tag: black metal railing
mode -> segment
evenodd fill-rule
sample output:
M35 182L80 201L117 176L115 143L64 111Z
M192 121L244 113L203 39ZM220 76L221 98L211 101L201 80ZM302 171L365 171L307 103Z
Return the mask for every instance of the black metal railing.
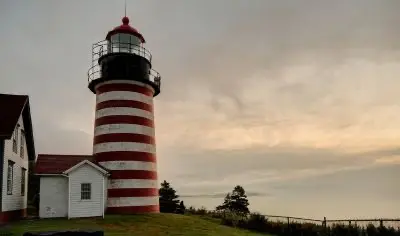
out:
M126 43L117 41L111 42L113 41L103 40L92 45L92 66L98 64L98 59L103 56L112 53L127 53L137 55L142 57L146 59L151 63L152 57L151 52L146 49L140 45L135 44L131 43Z
M151 53L143 47L139 45L131 43L113 42L106 40L104 40L99 42L92 45L92 65L88 71L88 82L89 84L94 80L98 79L102 77L101 67L98 62L101 57L113 53L127 53L137 55L143 57L151 63L152 57ZM158 89L160 89L161 83L161 77L159 73L153 69L149 69L149 80L156 85Z
M91 83L91 81L98 79L102 77L100 65L97 64L93 66L88 70L88 83ZM158 72L153 69L150 69L149 72L149 80L155 84L159 89L161 85L161 76Z

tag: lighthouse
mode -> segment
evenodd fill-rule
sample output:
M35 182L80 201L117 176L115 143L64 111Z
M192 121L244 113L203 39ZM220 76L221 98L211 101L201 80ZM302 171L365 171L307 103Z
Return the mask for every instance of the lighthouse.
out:
M102 166L110 172L109 180L104 185L107 190L106 212L113 214L159 213L159 207L154 118L154 111L153 98L160 93L161 76L152 67L152 55L143 46L145 40L141 33L129 24L129 19L125 15L122 19L122 24L107 33L105 40L92 44L92 65L88 72L88 87L96 96L93 149L93 155L96 163Z

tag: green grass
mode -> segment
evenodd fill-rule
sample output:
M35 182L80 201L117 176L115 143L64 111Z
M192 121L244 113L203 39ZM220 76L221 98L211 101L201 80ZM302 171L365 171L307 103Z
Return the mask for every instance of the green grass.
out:
M190 236L199 235L219 236L223 235L236 236L260 236L261 234L254 233L221 225L215 222L196 216L169 214L147 214L143 215L127 215L123 216L113 215L108 215L103 219L92 219L88 218L84 219L46 219L15 222L9 226L10 231L16 235L21 235L25 232L64 230L75 230L80 229L99 230L104 230L106 236L119 235L149 235L153 236L162 235L185 235Z

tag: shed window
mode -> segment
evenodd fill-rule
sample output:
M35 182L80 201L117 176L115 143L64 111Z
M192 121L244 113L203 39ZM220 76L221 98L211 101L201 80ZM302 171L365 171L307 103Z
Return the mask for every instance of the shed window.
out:
M90 200L91 198L91 184L89 183L82 183L81 186L81 200Z
M7 193L8 195L12 195L13 185L13 176L14 162L9 160L8 162L7 177Z

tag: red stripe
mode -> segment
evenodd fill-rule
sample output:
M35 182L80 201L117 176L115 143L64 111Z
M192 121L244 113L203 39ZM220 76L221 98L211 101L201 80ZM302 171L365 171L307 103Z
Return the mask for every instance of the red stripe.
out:
M107 134L99 135L94 137L94 144L104 143L109 142L133 142L150 144L155 145L155 138L147 135L138 134L126 133L116 133L114 134Z
M152 97L154 94L154 92L149 88L135 84L121 83L115 83L111 84L105 84L101 85L96 88L96 94L98 95L102 93L116 91L125 91L136 92Z
M108 116L97 118L95 121L95 127L102 125L109 124L134 124L146 126L154 128L154 121L143 117L136 116L122 115L114 115L112 116Z
M111 170L111 179L148 179L157 180L157 173L156 171L138 170Z
M122 188L120 189L108 189L108 197L143 197L158 196L158 189L156 188Z
M137 101L129 100L107 100L109 101L104 101L96 104L96 110L104 109L105 108L124 107L135 108L145 110L151 112L153 112L153 106L149 104Z
M111 161L139 161L156 162L156 155L152 153L141 152L129 151L117 151L115 152L108 152L98 153L94 154L94 155L96 162Z
M111 214L131 214L150 213L159 213L159 205L151 205L147 206L134 206L116 207L107 207L106 213Z

